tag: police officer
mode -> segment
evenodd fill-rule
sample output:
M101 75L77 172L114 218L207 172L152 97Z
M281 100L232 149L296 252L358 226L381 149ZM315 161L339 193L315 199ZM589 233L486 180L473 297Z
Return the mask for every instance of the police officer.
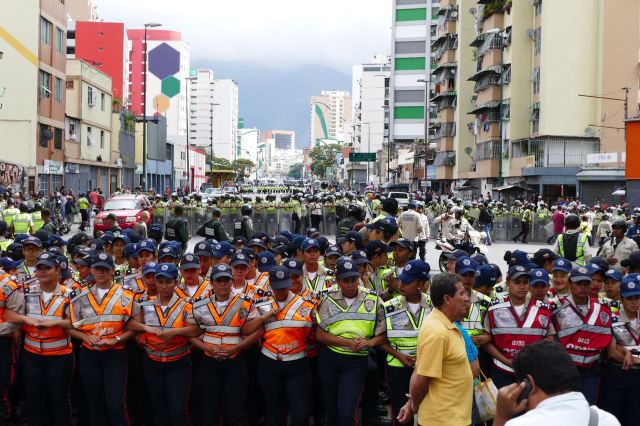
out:
M640 403L640 326L637 319L640 314L640 274L633 273L624 277L620 286L621 306L620 311L612 318L612 326L613 338L608 348L608 360L604 365L601 403L602 408L617 417L623 425L630 425L637 421L637 408Z
M347 216L338 223L337 229L337 233L336 237L339 238L344 237L348 232L352 231L355 225L363 221L363 212L362 208L354 204L349 204L347 207Z
M2 216L4 221L7 225L9 229L13 229L13 221L16 215L20 214L20 210L15 207L15 201L11 197L7 202L7 207L2 210Z
M566 228L564 233L558 236L554 245L553 251L560 256L571 261L577 266L584 266L590 257L590 248L587 236L579 231L580 221L577 215L570 214L565 217L564 223Z
M70 335L82 341L82 346L79 358L79 370L88 400L90 421L90 425L127 425L128 421L126 413L125 396L127 370L125 342L136 334L126 329L126 324L132 315L134 296L133 292L115 284L113 278L115 268L113 258L104 252L96 256L91 266L91 274L95 281L95 285L71 293L70 313L73 329L68 330Z
M178 270L174 264L165 263L155 265L155 283L157 290L157 298L136 302L134 309L136 313L127 325L128 329L144 333L139 336L139 344L144 347L146 353L142 362L144 376L151 399L156 425L188 425L187 397L189 393L191 370L188 338L202 334L200 328L188 321L192 313L192 306L189 300L179 297L174 291L178 278Z
M484 332L492 338L483 349L493 357L492 372L491 376L498 388L517 382L512 366L512 360L523 347L541 340L549 335L550 318L551 312L549 305L531 297L528 290L532 273L523 266L514 266L509 269L507 276L508 297L494 300L488 310L484 320Z
M581 390L590 404L595 404L597 400L599 381L598 363L601 357L601 352L608 347L611 341L611 310L606 306L601 304L595 299L589 297L592 278L585 267L575 267L569 275L570 287L570 296L561 298L552 303L552 322L560 342L565 348L578 368L581 376Z
M254 233L253 224L251 217L253 210L249 204L245 204L241 206L240 210L242 217L234 220L234 237L244 236L248 240L252 237Z
M22 378L27 415L30 425L48 425L65 426L71 424L71 417L69 401L69 390L74 364L73 351L70 338L62 327L69 328L68 310L70 289L57 283L61 272L60 265L53 253L43 253L38 258L36 266L36 280L31 282L24 288L25 310L23 315L7 306L4 316L6 320L16 324L23 324L24 339L22 352L20 357Z
M324 295L319 303L316 317L317 325L317 340L326 346L321 349L319 364L319 371L327 412L327 423L331 425L352 425L356 423L356 408L365 383L369 349L380 345L386 341L386 327L383 303L376 293L358 286L360 274L351 259L338 262L336 277L338 287Z
M14 276L10 275L4 271L0 271L0 395L5 395L10 385L11 381L14 336L18 333L19 325L14 324L5 319L5 314L9 310L22 315L24 314L24 296Z
M392 418L396 418L400 409L407 401L406 395L415 362L417 347L418 334L424 320L431 311L431 304L425 292L428 284L430 268L428 264L420 260L412 260L405 267L398 277L399 283L399 295L384 303L388 343L383 344L381 348L387 355L386 360L387 364L386 375L391 398Z
M196 235L201 236L207 238L212 238L219 242L229 240L229 238L225 228L221 220L221 212L219 208L214 208L212 214L212 219L206 222L200 227L196 233Z
M265 425L287 425L287 405L291 419L291 425L307 425L310 411L311 389L312 380L309 362L306 356L307 345L312 332L314 303L290 291L292 284L288 267L276 266L269 273L269 284L274 297L256 301L256 309L270 309L278 312L265 322L261 345L258 375L265 401Z
M33 223L32 232L34 233L38 231L44 226L44 222L42 219L42 205L39 203L35 203L31 212L32 222Z
M29 209L26 203L22 202L20 205L18 214L14 216L13 222L14 232L15 235L20 234L31 234L33 228L33 224L31 216L28 212Z
M182 205L176 205L174 212L175 217L171 218L167 223L165 227L165 239L169 241L176 241L180 242L182 252L186 250L190 236L188 232L187 225L183 217L184 210Z

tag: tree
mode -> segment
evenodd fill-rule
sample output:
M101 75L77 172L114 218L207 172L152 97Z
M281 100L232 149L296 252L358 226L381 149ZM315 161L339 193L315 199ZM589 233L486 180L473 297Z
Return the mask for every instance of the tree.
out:
M326 178L326 168L335 166L337 154L341 151L341 146L338 144L319 145L311 150L310 155L312 160L311 169L314 175L322 178Z
M224 158L213 156L213 158L209 155L207 158L207 164L212 165L213 170L229 170L233 167L232 166L230 161Z
M236 159L238 160L234 160L231 164L231 168L234 170L238 171L239 175L243 177L248 175L254 166L254 164L251 160L247 159ZM247 172L247 168L248 170L249 172Z
M301 163L298 163L291 165L288 174L289 177L296 179L302 179L303 164Z

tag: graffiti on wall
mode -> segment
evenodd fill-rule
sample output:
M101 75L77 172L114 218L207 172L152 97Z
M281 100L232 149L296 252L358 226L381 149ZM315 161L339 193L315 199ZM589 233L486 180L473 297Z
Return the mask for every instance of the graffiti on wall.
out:
M19 191L22 190L23 179L24 173L24 168L15 164L7 162L0 160L0 186L10 188L15 191Z

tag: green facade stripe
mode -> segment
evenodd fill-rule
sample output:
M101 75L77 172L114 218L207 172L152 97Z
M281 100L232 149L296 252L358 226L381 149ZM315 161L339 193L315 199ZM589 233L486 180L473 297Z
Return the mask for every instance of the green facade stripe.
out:
M325 118L322 110L318 104L316 104L315 109L321 123L323 129L324 137L325 139L329 138L328 131Z
M424 119L424 107L420 106L398 106L394 108L394 119Z
M396 21L399 22L413 21L426 20L427 12L426 8L416 8L412 9L396 9Z
M395 58L395 70L425 70L425 57L414 57L412 58Z

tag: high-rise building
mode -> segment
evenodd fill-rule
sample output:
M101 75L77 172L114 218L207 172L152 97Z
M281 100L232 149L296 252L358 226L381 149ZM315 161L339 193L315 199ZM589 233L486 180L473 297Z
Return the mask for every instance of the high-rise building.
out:
M190 103L189 138L190 144L198 146L210 146L213 135L214 126L213 115L218 110L214 106L214 74L212 70L208 69L192 69L190 73L189 90Z
M256 128L240 128L238 131L238 159L245 159L250 160L257 165L258 157L258 146L261 139L262 139L260 130Z
M388 111L391 73L390 60L389 56L377 55L371 62L354 66L352 75L353 121L352 147L355 152L366 152L379 153L388 142L389 130L389 115ZM345 158L345 167L347 171L347 179L351 182L366 182L368 173L370 182L382 183L382 176L387 177L386 167L388 163L377 158L376 163L350 163Z
M162 115L166 118L168 135L186 135L187 116L186 99L187 93L186 88L190 70L190 47L182 38L182 34L176 31L152 29L147 29L147 54L148 66L144 63L145 57L144 52L145 46L144 29L128 29L127 34L129 41L130 60L129 77L131 107L133 112L139 116L143 115L144 79L145 70L147 73L146 116Z
M238 157L237 152L237 136L239 117L239 90L238 83L230 79L216 79L214 82L214 98L213 115L214 119L213 138L213 149L216 156L232 161Z
M68 17L73 21L96 21L98 18L98 11L97 7L92 0L66 0L64 1L66 8Z
M638 89L636 52L640 49L640 5L636 2L594 0L585 2L579 0L519 2L500 0L444 0L440 4L438 34L433 46L443 50L431 77L437 84L434 100L438 113L437 133L438 151L436 158L437 177L446 188L478 194L497 189L506 198L524 194L523 189L540 194L548 201L555 202L560 197L578 197L588 204L607 197L618 187L624 186L624 134L622 130L625 113L625 96L629 105L637 106ZM574 30L566 32L566 16L571 16Z
M78 21L73 23L74 29L68 31L67 58L72 59L80 59L103 72L111 77L113 98L124 107L129 106L129 77L130 73L129 54L129 45L127 37L127 31L123 23L109 22Z
M352 99L348 92L338 91L322 91L320 96L312 96L310 104L311 138L309 146L314 147L322 143L343 143L345 140L345 123L350 123L352 119Z
M274 139L275 143L275 148L282 150L290 150L295 149L295 131L279 130L266 130L263 135L264 139Z
M63 182L65 99L66 75L66 28L67 16L64 1L35 1L7 0L2 3L0 46L1 57L0 90L2 107L0 111L0 166L3 170L3 186L11 186L18 190L49 193L60 188Z

